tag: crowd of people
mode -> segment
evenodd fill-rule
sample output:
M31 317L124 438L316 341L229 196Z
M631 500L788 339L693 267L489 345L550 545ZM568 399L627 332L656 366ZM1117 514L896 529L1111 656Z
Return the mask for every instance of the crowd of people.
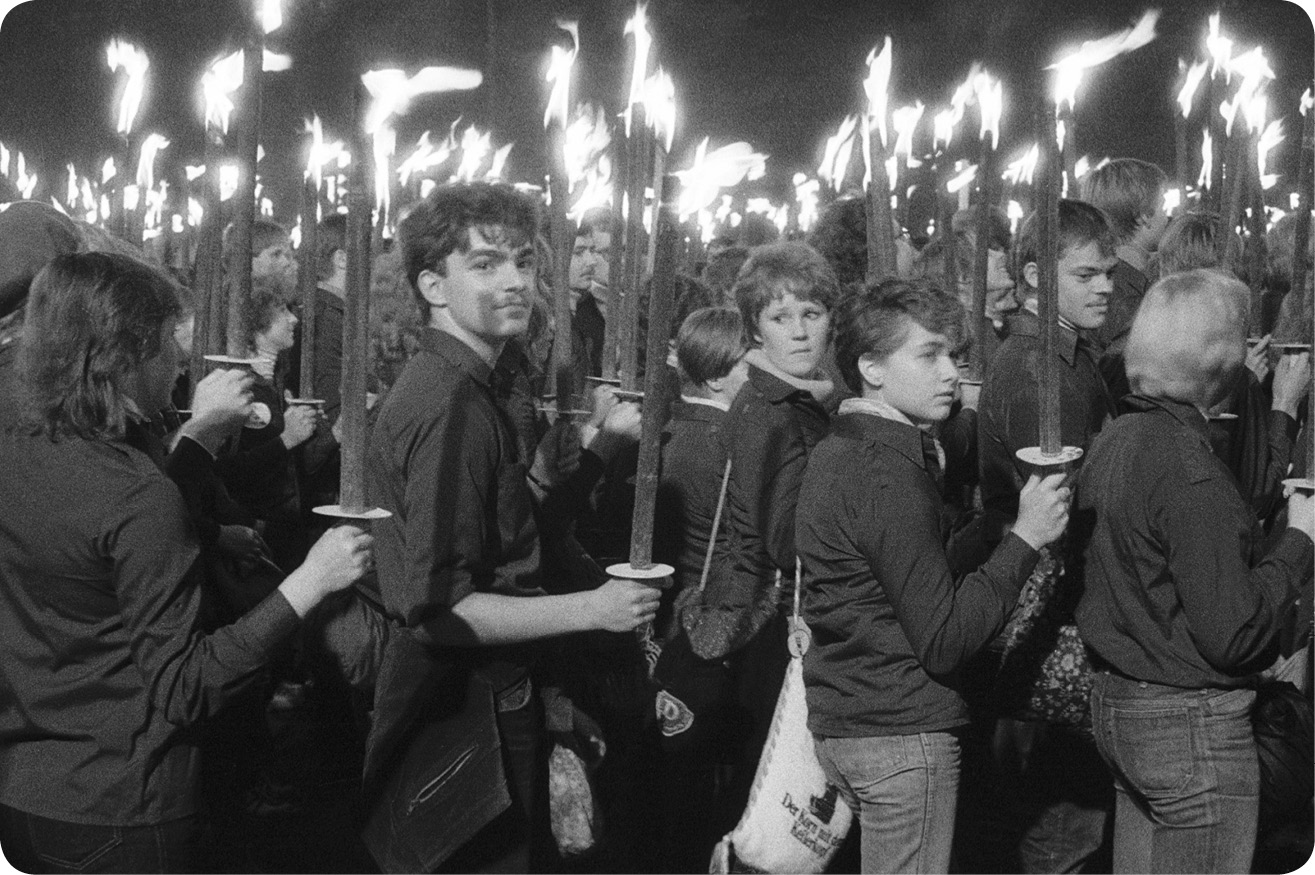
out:
M10 203L0 226L0 847L21 871L220 871L235 865L215 838L216 823L288 819L308 807L307 787L342 796L342 829L380 871L707 871L716 849L737 870L730 834L752 796L791 658L801 656L808 728L831 797L855 816L829 872L1242 872L1300 863L1311 851L1310 651L1315 499L1283 481L1309 477L1311 357L1312 251L1296 252L1295 216L1270 229L1267 263L1243 262L1211 213L1163 214L1165 173L1145 161L1120 157L1085 174L1080 198L1059 201L1056 325L1041 325L1037 298L1045 257L1035 216L1013 233L1001 211L984 242L966 210L929 241L900 237L898 273L869 282L863 200L839 198L806 236L747 221L676 281L668 359L641 361L651 391L639 400L610 381L612 217L596 211L579 223L573 247L554 247L538 196L498 183L446 183L404 210L395 243L373 260L365 493L378 518L333 520L312 511L340 499L346 222L335 214L318 227L314 313L302 312L288 232L258 220L248 267L226 254L229 279L250 268L253 292L240 306L245 365L187 374L196 308L189 276L35 202ZM662 426L653 558L674 570L663 580L634 580L603 570L629 554L643 422ZM345 782L315 783L330 764L296 722L307 713L336 715L351 740ZM555 322L552 250L570 249L571 324ZM553 407L552 342L571 339L570 404ZM977 243L987 246L986 312L971 314ZM1023 460L1055 428L1063 463ZM1281 705L1293 719L1265 738L1258 717ZM1058 382L1058 417L1040 408L1038 384ZM982 380L964 378L973 345L986 363ZM1294 259L1306 259L1305 288L1289 288ZM310 362L316 403L297 396ZM315 341L303 356L300 325L311 317Z

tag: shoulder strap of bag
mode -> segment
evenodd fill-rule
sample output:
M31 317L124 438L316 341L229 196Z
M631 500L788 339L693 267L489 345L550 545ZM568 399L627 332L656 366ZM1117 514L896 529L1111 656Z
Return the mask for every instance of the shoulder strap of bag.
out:
M699 591L701 592L705 589L709 575L716 541L727 495L729 479L732 468L732 459L728 456L726 461L713 522L699 582Z

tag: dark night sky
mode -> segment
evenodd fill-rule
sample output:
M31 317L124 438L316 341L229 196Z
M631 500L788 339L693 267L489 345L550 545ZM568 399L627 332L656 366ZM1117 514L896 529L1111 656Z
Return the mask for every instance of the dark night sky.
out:
M1030 103L1039 68L1065 49L1130 25L1149 4L1163 9L1156 42L1088 73L1078 97L1079 144L1083 153L1142 157L1173 171L1173 106L1178 60L1203 54L1207 14L1219 8L1237 50L1263 44L1278 78L1270 87L1271 114L1294 117L1297 99L1315 71L1311 18L1299 5L1283 0L1226 0L1218 5L1191 0L864 0L650 0L649 11L657 58L675 79L679 116L675 154L680 167L703 135L715 146L742 138L769 155L769 183L783 196L794 171L815 173L822 143L846 114L861 107L866 53L888 33L895 40L891 108L921 99L926 105L925 128L976 59L1005 81L1002 150L1030 140ZM617 109L628 81L628 44L621 27L634 8L631 0L580 0L574 3L509 0L285 0L285 26L270 37L270 48L293 55L294 69L266 77L262 175L267 179L299 177L302 120L317 111L335 139L345 136L353 78L371 67L449 64L483 69L485 85L473 92L421 98L398 126L399 153L407 152L423 129L444 133L458 114L494 132L495 145L513 141L510 178L539 181L543 174L542 75L550 42L565 36L551 24L556 14L573 14L581 20L582 47L576 96ZM139 44L152 60L137 134L159 130L172 140L166 161L200 163L199 76L209 60L235 47L239 5L235 0L31 0L10 12L0 27L0 142L22 150L61 192L66 161L90 175L117 145L111 106L115 83L105 62L104 47L116 33ZM1295 124L1288 123L1289 140L1274 153L1278 172L1289 173L1295 157ZM274 195L280 218L290 219L293 200Z

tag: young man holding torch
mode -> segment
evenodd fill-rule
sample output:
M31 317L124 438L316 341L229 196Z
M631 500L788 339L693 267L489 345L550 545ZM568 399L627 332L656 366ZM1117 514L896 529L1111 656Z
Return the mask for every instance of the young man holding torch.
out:
M424 318L421 348L388 394L373 432L367 465L371 501L393 514L375 525L381 598L392 626L376 686L374 720L367 746L366 790L372 814L366 838L384 870L527 871L533 821L544 799L538 749L545 725L530 683L534 644L549 637L584 630L630 631L656 615L658 590L633 581L610 580L594 591L545 596L539 581L540 546L528 473L505 402L508 394L494 367L507 341L527 331L535 269L536 206L529 197L505 185L474 183L440 186L403 221L400 234L407 274Z
M1103 212L1081 201L1059 200L1057 317L1061 332L1056 356L1043 360L1036 306L1041 253L1038 214L1024 222L1015 246L1014 263L1023 309L1012 322L1012 330L989 365L978 408L978 439L981 493L985 514L985 550L994 549L1017 518L1019 494L1030 468L1015 456L1018 450L1036 445L1042 427L1037 386L1047 368L1059 382L1059 445L1084 449L1117 410L1097 364L1099 352L1085 336L1104 326L1113 288L1112 276L1117 262L1114 235ZM1023 872L1071 871L1102 848L1105 820L1112 803L1111 781L1091 742L1077 730L1055 724L1002 719L996 734L1008 734L1018 754L1032 746L1023 771L1025 813L1019 852ZM1074 584L1071 567L1064 587Z

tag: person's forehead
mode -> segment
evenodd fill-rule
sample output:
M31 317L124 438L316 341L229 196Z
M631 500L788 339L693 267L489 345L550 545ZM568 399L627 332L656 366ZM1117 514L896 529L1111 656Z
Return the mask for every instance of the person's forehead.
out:
M1112 253L1103 252L1098 241L1090 240L1083 243L1073 245L1064 250L1060 260L1070 269L1089 268L1105 271L1113 267L1117 262L1117 256Z
M912 318L905 316L902 320L906 331L902 347L911 349L929 346L949 348L952 344L950 338L944 334L931 331Z
M498 225L483 229L475 227L467 228L467 239L469 251L483 250L495 250L508 255L518 254L533 247L528 239L512 246L513 233L503 226Z
M810 307L815 307L824 309L820 303L813 300L799 297L792 291L775 289L764 310L773 310Z

